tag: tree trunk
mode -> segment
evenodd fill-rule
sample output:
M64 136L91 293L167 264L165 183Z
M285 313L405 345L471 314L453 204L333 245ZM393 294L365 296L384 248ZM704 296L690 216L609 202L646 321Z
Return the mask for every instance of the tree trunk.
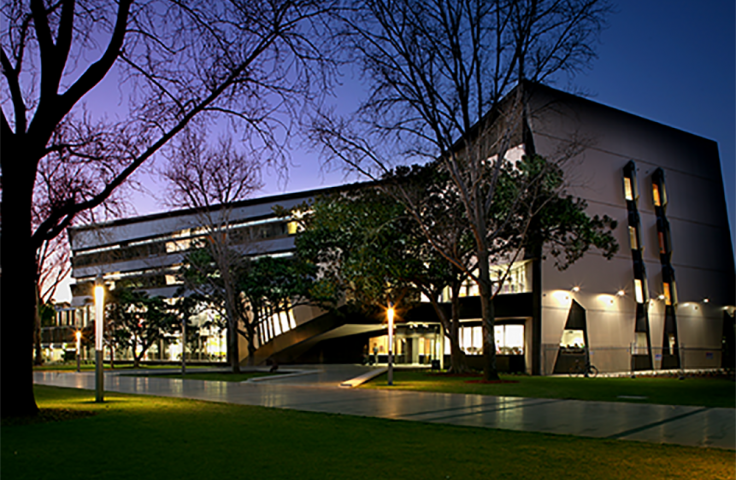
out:
M490 279L490 271L489 260L487 250L482 250L479 253L479 286L481 302L483 337L484 366L483 375L483 380L490 381L499 379L497 368L495 342L495 311L492 293L492 283Z
M228 338L229 343L228 348L228 354L230 357L232 372L234 374L240 373L239 345L239 341L237 325L237 318L228 319L230 334Z
M239 343L238 340L238 317L235 302L238 301L232 285L232 280L230 276L230 265L221 260L219 264L224 265L219 268L221 274L225 292L225 305L228 331L227 335L228 345L227 357L230 363L233 375L240 373ZM223 258L220 251L220 257L214 258ZM214 250L212 254L218 254Z
M258 325L258 317L255 312L255 307L254 309L253 318L251 322L248 322L245 326L246 339L248 343L248 354L247 358L246 363L249 367L255 366L255 351L256 353L255 341L257 333L256 329L256 325Z
M42 331L41 330L41 321L39 309L40 301L38 293L38 285L36 285L35 293L36 306L34 318L34 365L39 366L43 365L44 361L42 353L41 342Z
M0 411L3 417L35 415L38 411L33 392L33 375L32 364L34 323L36 312L35 254L31 239L31 210L35 165L27 160L15 138L3 138L0 156L2 160L2 200L0 210L2 221L2 233L0 237L0 250L2 270L0 277L0 297L6 301L0 303L1 330L0 335Z
M459 334L461 326L459 315L459 298L456 290L453 290L450 336L451 356L451 365L450 372L455 373L466 373L470 371L465 353L461 348L459 341Z

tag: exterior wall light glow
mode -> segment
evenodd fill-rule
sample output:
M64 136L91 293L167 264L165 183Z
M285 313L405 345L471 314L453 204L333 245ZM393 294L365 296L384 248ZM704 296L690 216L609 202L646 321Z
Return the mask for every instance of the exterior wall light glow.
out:
M552 295L557 301L562 303L563 302L569 301L570 297L569 292L564 290L557 290L552 293Z
M709 303L709 297L708 299L707 297L703 299L703 303Z
M663 300L665 299L665 295L663 294L658 295L658 300Z
M597 297L600 301L609 305L613 305L615 300L615 296L604 294L602 294Z
M571 291L576 293L580 291L580 287L579 286L575 286L571 289L573 290Z
M625 295L625 291L624 290L620 290L615 294L620 297L621 297Z

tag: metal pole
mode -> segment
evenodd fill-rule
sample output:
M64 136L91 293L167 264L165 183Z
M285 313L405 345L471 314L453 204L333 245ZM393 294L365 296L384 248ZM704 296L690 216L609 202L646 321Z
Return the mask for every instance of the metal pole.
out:
M80 353L81 331L77 331L75 335L76 337L76 362L77 366L76 370L78 374L80 371Z
M393 307L391 303L389 303L389 308L387 312L388 320L388 385L391 386L393 385L393 338L394 316L394 311Z
M96 402L104 402L104 377L103 354L104 318L104 286L102 282L102 278L98 276L95 283L94 293L95 305L95 374L96 396Z
M186 318L183 318L182 321L182 375L183 377L186 373L186 323Z

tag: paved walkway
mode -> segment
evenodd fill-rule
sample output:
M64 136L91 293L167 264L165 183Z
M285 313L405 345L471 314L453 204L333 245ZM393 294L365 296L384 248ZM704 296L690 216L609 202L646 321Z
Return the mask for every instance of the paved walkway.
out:
M298 375L277 377L273 380L241 383L122 376L116 373L105 373L105 391L183 398L298 410L481 427L663 443L736 449L736 414L735 409L568 400L488 396L388 390L348 389L339 387L340 383L367 372L371 367L344 365L288 367L297 371ZM34 381L39 384L94 390L94 373L34 372Z

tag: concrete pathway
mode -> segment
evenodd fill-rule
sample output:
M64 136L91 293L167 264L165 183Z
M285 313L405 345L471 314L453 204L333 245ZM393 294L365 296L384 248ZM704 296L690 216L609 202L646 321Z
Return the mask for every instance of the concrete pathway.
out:
M283 370L296 371L299 375L276 377L272 380L240 383L123 376L118 373L105 373L105 391L173 397L309 411L491 428L673 444L736 449L736 413L735 409L568 400L488 396L390 390L374 390L338 388L341 383L370 371L371 367L346 365L323 365L319 366L282 366ZM94 390L94 373L34 372L34 381L39 384Z

